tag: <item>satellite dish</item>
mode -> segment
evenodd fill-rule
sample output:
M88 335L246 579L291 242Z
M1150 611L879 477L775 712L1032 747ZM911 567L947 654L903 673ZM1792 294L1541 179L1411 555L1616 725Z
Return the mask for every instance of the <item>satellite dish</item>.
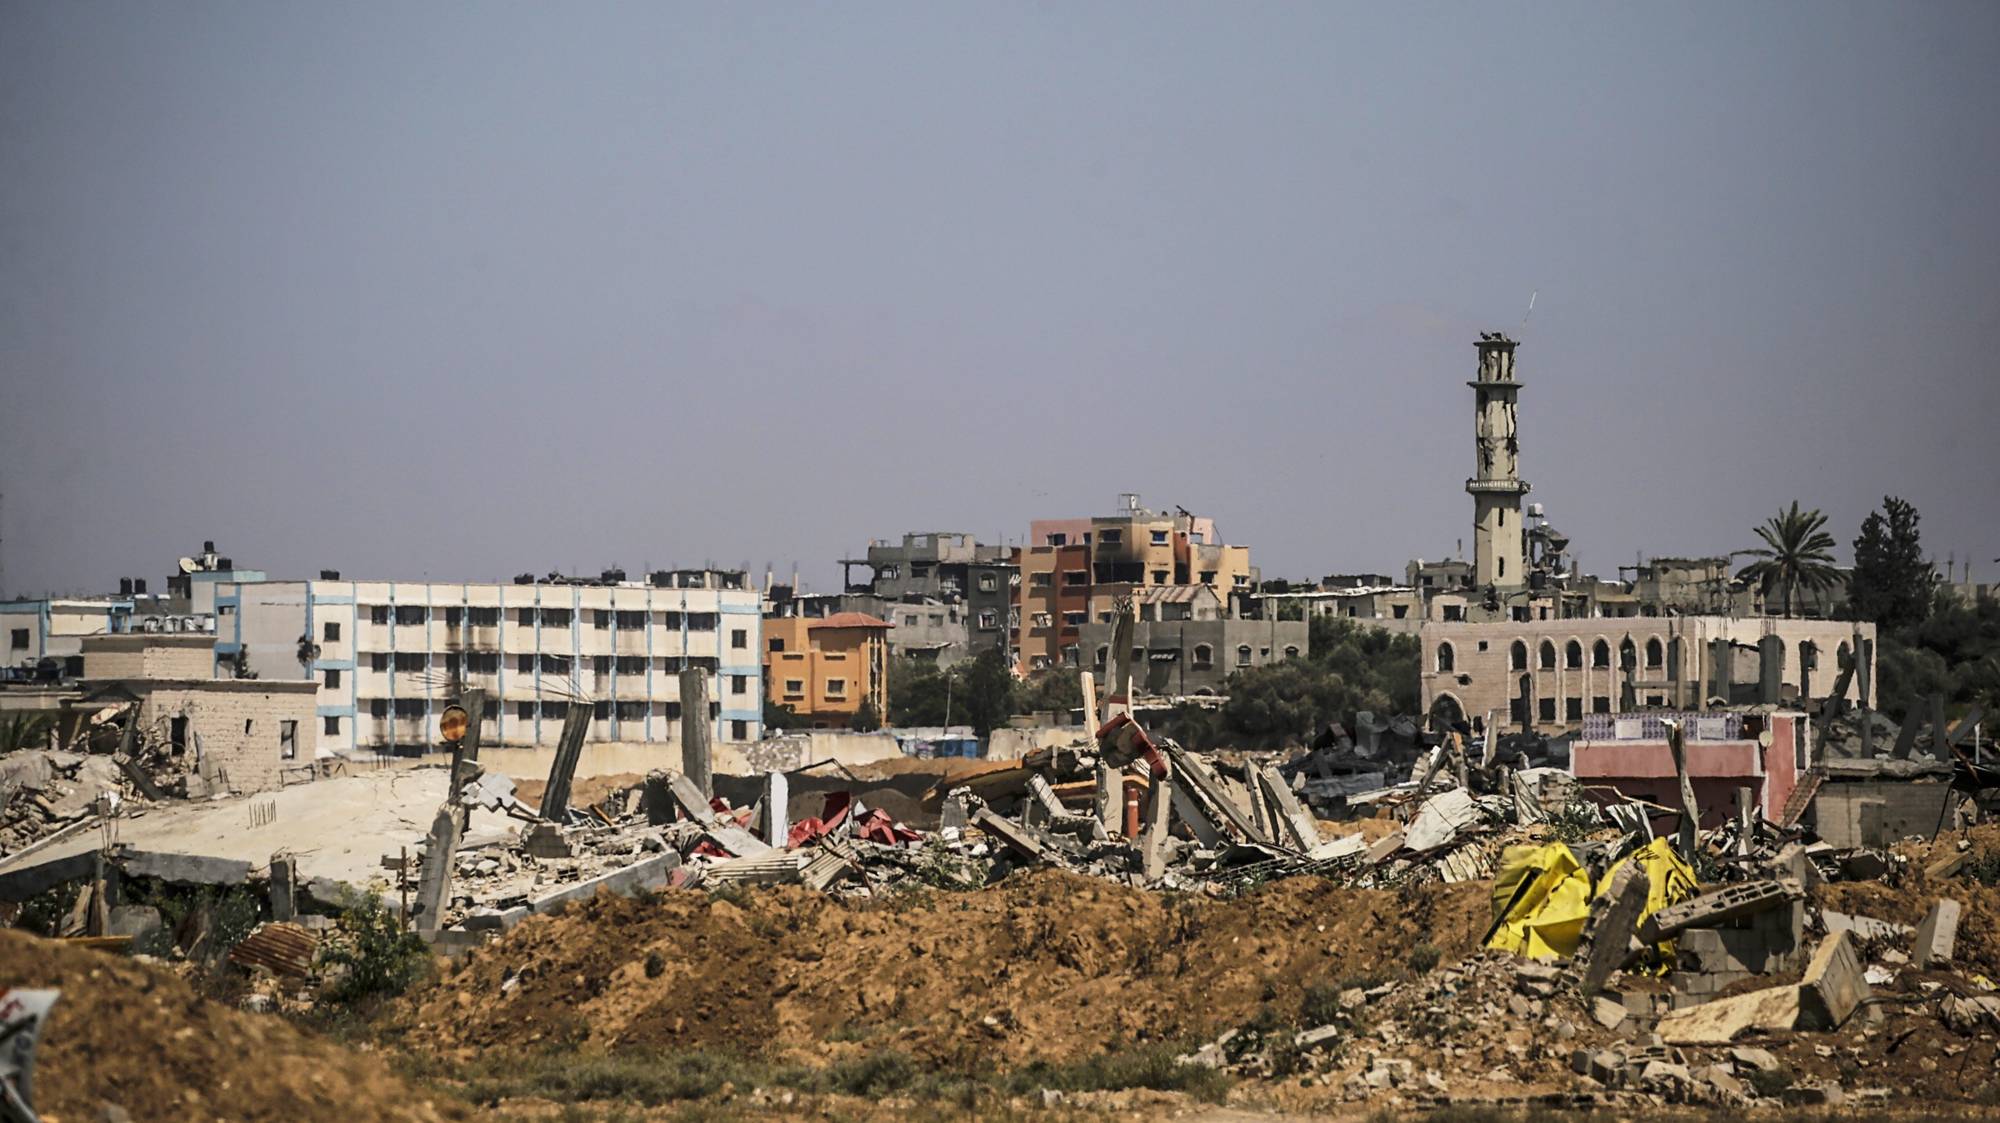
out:
M183 574L191 574L197 571L198 567L196 560L191 557L183 557L179 559L178 565L180 570Z

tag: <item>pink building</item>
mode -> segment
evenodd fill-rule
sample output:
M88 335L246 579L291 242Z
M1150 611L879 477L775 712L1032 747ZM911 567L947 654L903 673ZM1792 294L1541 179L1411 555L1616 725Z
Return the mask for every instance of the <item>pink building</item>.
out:
M1750 788L1757 813L1766 820L1778 820L1805 767L1810 738L1808 717L1796 712L1753 714L1730 712L1588 714L1571 752L1571 772L1587 788L1616 788L1618 793L1676 809L1679 805L1678 780L1664 722L1679 721L1686 735L1688 766L1703 828L1713 828L1736 816L1738 789ZM1608 790L1599 794L1606 803L1615 798Z

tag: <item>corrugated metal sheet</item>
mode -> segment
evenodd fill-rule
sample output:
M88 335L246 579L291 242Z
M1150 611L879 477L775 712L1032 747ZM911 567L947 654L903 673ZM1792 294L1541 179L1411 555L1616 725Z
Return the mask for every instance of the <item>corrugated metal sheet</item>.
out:
M284 976L304 977L310 974L319 940L308 930L296 924L273 922L262 925L232 949L228 956L229 961L245 966L258 966Z

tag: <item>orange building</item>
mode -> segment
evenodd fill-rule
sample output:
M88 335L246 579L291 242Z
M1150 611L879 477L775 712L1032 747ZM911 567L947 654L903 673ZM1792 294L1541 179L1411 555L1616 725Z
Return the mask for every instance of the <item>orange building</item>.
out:
M887 724L887 636L891 623L860 612L843 612L824 617L770 617L763 621L767 648L764 666L768 700L789 707L813 729L847 728L865 704L871 705L878 720Z

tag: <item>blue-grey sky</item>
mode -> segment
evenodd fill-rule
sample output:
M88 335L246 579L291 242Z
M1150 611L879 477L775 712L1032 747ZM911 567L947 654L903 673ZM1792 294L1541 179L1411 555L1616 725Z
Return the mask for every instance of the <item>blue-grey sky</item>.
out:
M1478 330L1518 332L1523 472L1589 567L1607 575L1635 555L1740 549L1758 521L1792 499L1827 510L1844 557L1863 515L1888 492L1915 502L1931 549L1979 558L1974 577L2000 578L2000 377L2000 4L1983 3L1421 4L502 4L104 3L0 2L0 554L7 593L105 589L123 574L159 579L203 538L272 574L458 578L712 562L838 580L832 560L904 530L951 528L1019 541L1029 519L1106 512L1120 490L1209 514L1273 576L1387 570L1470 539L1473 346Z

